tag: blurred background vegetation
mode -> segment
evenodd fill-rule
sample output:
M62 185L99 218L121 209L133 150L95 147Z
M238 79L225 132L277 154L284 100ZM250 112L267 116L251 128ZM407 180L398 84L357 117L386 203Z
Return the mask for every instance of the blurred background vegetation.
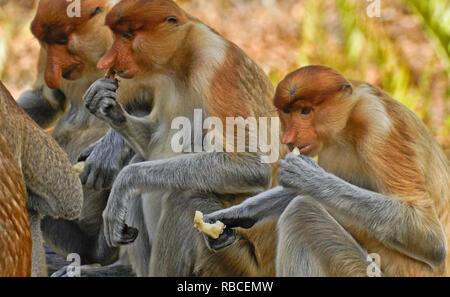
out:
M421 117L450 157L450 0L258 0L178 0L183 7L245 50L266 71L275 85L290 71L307 64L326 64L339 70L348 77L367 81L382 88L414 111ZM33 84L39 45L28 30L38 0L0 0L0 78L16 97ZM367 11L376 2L380 3L381 17L370 17Z

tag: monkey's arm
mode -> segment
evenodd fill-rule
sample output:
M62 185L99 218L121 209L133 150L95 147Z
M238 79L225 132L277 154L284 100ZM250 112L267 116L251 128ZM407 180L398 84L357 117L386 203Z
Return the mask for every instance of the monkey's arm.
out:
M25 92L18 98L17 102L32 119L41 127L45 129L52 125L55 121L59 119L65 111L69 103L65 95L59 90L52 90L45 86L40 89L30 90Z
M196 153L198 154L181 155L173 158L140 163L127 166L120 172L113 186L106 209L103 214L107 242L113 246L132 242L137 234L136 230L125 225L125 219L129 206L131 198L144 191L148 191L156 187L178 190L190 190L195 191L237 194L242 193L256 193L264 190L269 187L271 180L271 171L269 166L261 162L259 156L252 154L208 153Z
M85 161L86 163L83 172L80 177L82 183L89 187L99 191L103 189L110 189L114 180L118 173L130 160L134 156L134 151L129 147L124 139L114 130L111 128L107 134L91 146L84 152L79 157L78 161Z
M336 176L323 170L314 160L308 157L289 154L285 159L279 161L280 167L278 173L280 185L297 190L299 194L309 195L337 214L356 224L387 246L413 258L428 264L433 268L439 267L447 256L446 241L442 226L432 208L422 208L393 197L388 196L360 188L343 180Z
M236 241L235 232L228 229L239 227L244 228L250 228L257 223L280 215L294 198L298 197L297 191L290 189L286 189L280 186L274 188L247 199L240 204L208 214L203 217L203 221L209 223L215 223L216 221L220 221L226 225L224 232L220 235L218 239L214 239L208 236L204 235L205 242L209 248L216 251L224 248L230 245Z
M299 195L294 189L286 189L280 186L274 188L261 193L255 196L248 198L241 203L228 208L219 210L209 214L204 215L203 220L209 223L213 223L219 220L225 224L227 228L236 228L234 227L250 228L258 222L275 216L279 216L293 199Z
M106 189L110 189L113 181L119 172L129 161L135 153L129 145L123 136L119 134L116 130L110 128L110 131L101 139L92 145L79 157L79 161L86 161L84 171L81 177L82 183L89 187L97 190ZM146 91L136 94L133 100L127 103L125 107L128 116L134 119L136 117L145 117L151 112L152 106L152 94ZM139 134L152 133L148 128L148 123L144 123L142 127L134 127L130 133L137 132L137 135L133 134L133 137L144 137ZM101 85L105 84L110 85L110 82L117 86L117 81L106 80L101 82ZM145 136L151 139L151 134ZM122 108L117 111L122 112ZM129 136L124 131L124 135ZM88 104L89 108L92 105ZM138 123L141 120L137 119Z

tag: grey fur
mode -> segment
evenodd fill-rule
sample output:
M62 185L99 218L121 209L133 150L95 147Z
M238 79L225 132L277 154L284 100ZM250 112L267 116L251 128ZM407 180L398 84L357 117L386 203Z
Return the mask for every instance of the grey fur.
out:
M42 244L42 235L40 229L40 218L45 215L72 220L80 216L83 200L81 183L67 156L54 140L32 122L20 108L3 85L0 82L0 115L4 120L0 121L0 137L4 145L9 149L22 170L23 176L28 192L27 205L33 240L33 251L32 270L34 276L45 276L47 272L45 265L45 254Z
M278 179L281 186L251 198L238 205L206 215L205 220L212 222L220 219L229 227L248 227L262 220L282 212L278 225L277 276L300 276L365 275L368 264L366 261L367 253L341 225L345 222L359 226L370 235L375 237L385 245L413 258L423 262L434 268L438 267L446 258L446 242L442 227L436 231L432 230L417 211L402 201L355 186L324 170L312 159L306 156L290 153L284 159L279 161ZM214 241L209 240L212 247L216 247ZM413 227L415 232L410 232ZM248 225L249 220L252 224Z
M112 182L120 169L127 164L134 153L119 134L112 129L103 137L108 130L108 126L91 114L73 98L66 98L61 91L49 91L45 85L43 90L35 90L24 93L18 103L22 104L28 114L41 125L47 126L57 121L53 136L68 154L71 162L75 163L80 157L86 161L85 170L81 177L85 185L83 189L85 200L80 218L74 221L54 218L50 216L44 217L41 226L45 240L56 252L64 257L71 253L77 253L81 256L82 264L99 263L106 265L116 260L118 256L118 249L109 247L104 240L102 219L101 215L106 204ZM44 114L49 116L45 120L40 117ZM65 111L69 101L71 105L67 112ZM143 107L138 103L135 108ZM134 108L130 108L130 112L135 112ZM148 114L148 110L139 114ZM43 206L42 201L36 201ZM61 194L62 198L68 194ZM37 203L32 200L28 203Z
M442 226L437 229L428 228L426 220L418 211L404 202L390 197L355 186L324 170L311 158L304 156L296 156L291 153L283 160L279 161L280 167L278 172L280 185L295 189L300 194L311 196L327 208L334 218L344 218L363 228L369 234L387 246L413 258L427 264L433 269L439 266L445 260L447 253L446 241ZM411 232L412 227L415 231Z

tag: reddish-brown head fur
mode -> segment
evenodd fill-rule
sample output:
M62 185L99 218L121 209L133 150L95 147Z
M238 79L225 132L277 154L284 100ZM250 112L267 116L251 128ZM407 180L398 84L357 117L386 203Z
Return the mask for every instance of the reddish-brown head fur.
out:
M98 68L102 69L111 68L115 68L120 76L127 78L131 78L144 66L152 67L151 63L162 65L166 63L177 48L177 44L181 42L180 34L182 25L188 21L188 17L185 13L175 2L167 0L124 0L115 5L108 14L106 18L106 25L109 26L114 33L114 43L111 49L98 63Z
M299 147L302 153L313 155L319 153L323 145L324 135L321 135L319 126L325 122L327 117L339 112L339 107L335 101L343 95L351 93L352 89L351 82L335 70L325 66L315 65L311 65L299 69L291 73L278 85L274 101L275 106L279 109L284 131L282 138L282 142L292 147Z
M67 12L68 6L72 3L65 0L41 0L38 7L37 13L31 25L31 31L35 36L47 50L47 60L45 74L45 78L47 85L51 88L55 89L59 88L62 82L62 77L69 79L78 79L82 74L84 66L83 59L73 54L69 46L70 40L73 33L82 29L85 24L98 13L105 9L106 4L106 0L89 0L81 1L81 17L69 17Z

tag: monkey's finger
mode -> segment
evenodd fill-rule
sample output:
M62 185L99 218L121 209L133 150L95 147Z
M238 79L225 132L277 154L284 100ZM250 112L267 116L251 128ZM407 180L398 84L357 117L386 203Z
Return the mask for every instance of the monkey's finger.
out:
M213 224L218 221L220 221L226 225L226 228L234 228L238 227L245 228L247 229L252 227L256 222L255 220L249 217L242 217L237 214L233 212L227 212L219 211L216 213L212 213L203 217L203 221L207 223Z
M91 169L89 175L85 184L87 188L94 188L95 183L99 174L99 172L98 168L94 168L96 167L92 168Z
M104 180L104 176L103 178L104 174L100 171L99 172L96 179L94 183L94 187L93 188L98 191L101 191L103 188Z
M91 164L86 164L83 172L80 177L81 182L83 183L81 184L86 184L88 178L90 174L91 168Z
M129 244L135 241L137 237L139 232L138 229L131 227L125 224L120 235L120 237L117 241L118 244L120 245L124 245Z
M90 148L86 149L83 153L82 152L78 158L77 162L82 162L87 160L87 159L91 154L95 147L95 144L92 145L88 147Z
M108 78L104 78L96 81L93 85L94 88L98 90L103 89L109 90L112 91L116 91L118 87L118 85L117 80Z
M105 178L103 180L102 188L105 189L110 189L117 175L117 173L112 174L111 172L110 174L106 174Z
M85 102L88 109L95 109L102 101L106 99L110 99L117 100L117 93L114 92L109 90L100 90L95 94L91 100Z
M220 250L229 246L237 241L236 232L235 230L226 228L222 234L216 239L214 239L206 235L203 235L206 244L208 248L214 251L216 251Z
M118 88L118 80L114 78L106 78L102 79L102 82L105 82L103 83L108 84L111 89L112 90L114 90ZM113 85L113 87L112 87L109 85Z
M115 91L115 85L111 83L104 83L100 80L98 80L92 84L88 89L83 96L83 101L90 101L100 90L105 89L112 91Z
M301 155L303 156L300 156L303 161L308 164L316 168L321 168L314 159L308 156Z
M118 94L113 91L104 89L100 89L95 92L91 92L89 95L85 95L85 97L83 97L85 104L86 108L91 111L91 112L96 110L96 108L101 100L105 98L111 98L115 100L117 99L117 95Z

